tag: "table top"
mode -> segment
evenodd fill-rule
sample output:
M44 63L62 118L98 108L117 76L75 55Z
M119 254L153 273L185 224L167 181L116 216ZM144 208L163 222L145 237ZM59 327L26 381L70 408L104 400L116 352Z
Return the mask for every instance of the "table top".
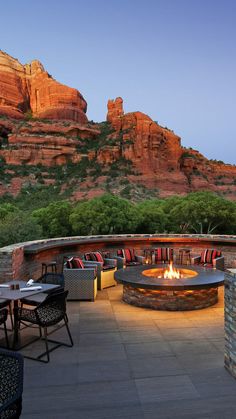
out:
M224 272L214 269L197 265L176 265L174 268L186 270L193 270L198 274L194 277L175 279L167 279L156 277L147 277L141 272L151 269L164 269L169 266L165 264L158 265L144 265L117 270L114 275L116 280L125 285L130 285L133 287L149 289L168 290L183 290L187 289L189 290L207 288L223 285L224 281Z
M40 286L41 288L40 290L36 290L30 289L30 285L28 288L27 285L27 281L15 280L0 284L0 300L1 299L7 299L15 301L15 300L19 300L26 297L43 292L54 289L58 287L58 285L54 284L48 284L38 283L36 282L31 285L34 286ZM9 287L5 287L7 285L12 285L19 284L19 288L25 288L27 287L27 291L20 291L20 289L15 290L10 289ZM5 285L3 286L1 288L1 285Z

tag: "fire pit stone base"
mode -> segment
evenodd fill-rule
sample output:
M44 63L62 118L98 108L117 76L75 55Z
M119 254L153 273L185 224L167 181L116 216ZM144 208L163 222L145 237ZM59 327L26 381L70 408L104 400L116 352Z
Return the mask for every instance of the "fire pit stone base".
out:
M123 290L123 301L129 304L140 307L149 308L157 310L182 311L202 309L216 304L218 300L218 287L204 288L204 289L172 291L164 290L156 290L139 288L135 288L129 285L124 285Z

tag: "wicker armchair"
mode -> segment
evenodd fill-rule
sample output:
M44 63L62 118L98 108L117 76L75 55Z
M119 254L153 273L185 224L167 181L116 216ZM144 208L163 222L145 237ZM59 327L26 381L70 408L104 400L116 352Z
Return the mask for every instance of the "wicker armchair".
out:
M20 418L22 407L23 379L23 357L21 354L10 351L2 350L1 348L0 353L0 419L15 419Z
M96 266L92 265L88 262L84 261L77 257L71 257L65 262L63 271L65 282L65 289L69 291L68 298L70 300L89 300L94 301L96 297L97 293L97 271Z
M8 314L8 310L5 308L0 310L0 325L3 325L4 329L6 344L7 348L9 348L9 343L6 324Z
M134 249L130 249L127 248L123 249L119 249L117 252L117 256L115 256L115 257L117 261L117 269L121 269L125 267L141 265L145 263L145 257L143 256L139 256L135 254Z
M83 262L88 263L92 266L96 267L97 271L97 282L98 290L101 290L105 288L117 285L117 284L114 278L114 274L117 268L117 262L114 257L114 259L107 258L103 257L101 253L99 252L92 252L88 253L85 253Z
M68 320L66 312L66 299L69 291L61 291L56 294L50 295L41 304L37 306L33 309L19 308L18 311L18 317L19 321L29 322L28 323L39 327L40 334L39 339L43 339L45 342L46 351L42 353L35 358L28 356L24 356L27 358L47 363L50 361L50 352L51 352L61 346L73 347L73 342L72 337L70 332L68 324ZM69 344L63 342L59 342L54 340L48 339L48 327L57 325L63 320L65 328L66 327L70 342ZM48 342L51 342L55 344L50 350L48 346ZM43 328L43 338L41 331ZM46 355L46 360L41 358L44 358Z
M197 264L202 265L206 267L215 268L220 270L224 270L224 257L221 252L215 249L207 249L204 251L202 251L200 256L198 256L191 258L191 263L193 264Z

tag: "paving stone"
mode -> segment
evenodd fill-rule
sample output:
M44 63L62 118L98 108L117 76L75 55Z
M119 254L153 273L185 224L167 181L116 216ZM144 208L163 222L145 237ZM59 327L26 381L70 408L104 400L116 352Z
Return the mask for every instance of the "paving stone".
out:
M174 377L170 376L139 379L135 380L141 402L143 404L156 402L176 400L189 399L198 398L199 394L195 388L191 381L187 375L178 375Z

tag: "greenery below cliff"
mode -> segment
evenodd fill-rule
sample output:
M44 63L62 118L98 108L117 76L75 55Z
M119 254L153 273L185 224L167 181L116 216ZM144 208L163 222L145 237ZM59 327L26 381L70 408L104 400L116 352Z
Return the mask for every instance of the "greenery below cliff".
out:
M133 203L129 200L117 197L111 194L106 194L100 197L73 203L65 199L64 195L58 195L58 188L51 187L24 189L16 198L6 195L0 198L0 247L13 243L44 238L80 235L122 233L190 233L213 234L236 234L236 203L227 200L209 192L200 192L192 193L184 197L174 196L167 199L151 199L138 203Z

